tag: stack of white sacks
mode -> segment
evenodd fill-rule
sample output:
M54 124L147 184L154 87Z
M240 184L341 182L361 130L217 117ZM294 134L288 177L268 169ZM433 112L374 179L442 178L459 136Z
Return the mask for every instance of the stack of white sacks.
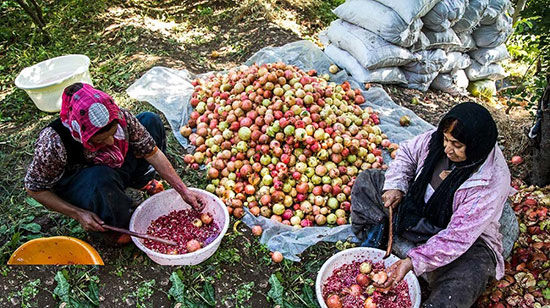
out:
M504 44L512 31L512 8L509 0L348 0L333 11L340 18L334 21L327 30L321 34L321 40L326 46L325 53L339 66L345 69L359 82L373 82L387 84L403 84L410 88L426 91L429 87L451 93L463 93L470 82L485 80L497 80L505 77L505 72L499 62L510 57Z

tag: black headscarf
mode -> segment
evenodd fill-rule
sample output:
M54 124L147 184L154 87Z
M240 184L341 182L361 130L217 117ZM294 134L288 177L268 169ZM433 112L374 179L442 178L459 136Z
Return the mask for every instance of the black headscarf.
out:
M421 172L417 179L410 185L407 193L400 206L397 221L397 233L401 234L415 226L421 218L425 218L433 225L439 228L446 228L453 213L453 201L455 192L484 162L496 144L498 133L496 124L487 109L476 103L468 102L459 104L450 110L441 120L436 131L431 136L428 153ZM443 129L453 120L458 120L451 134L455 138L466 146L466 161L454 163L454 168L448 176L439 185L427 203L424 202L424 197L427 187L431 180L435 168L438 162L445 157L443 142Z

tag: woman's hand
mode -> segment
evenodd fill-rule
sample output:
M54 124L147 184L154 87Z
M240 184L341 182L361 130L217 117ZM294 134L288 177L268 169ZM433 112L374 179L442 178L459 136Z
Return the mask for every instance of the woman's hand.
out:
M28 194L33 198L48 208L63 214L76 220L80 223L85 230L90 231L97 231L102 232L107 231L100 225L104 223L95 213L77 207L62 199L53 192L48 190L40 191L33 191L27 190Z
M86 210L83 210L79 212L75 218L82 226L86 231L90 231L105 232L106 230L101 226L104 222L94 213Z
M186 187L180 192L179 192L181 196L184 201L192 206L192 208L199 212L203 211L204 205L204 204L198 200L197 195L196 197L195 192L192 191Z
M387 270L388 278L385 283L376 287L388 288L397 284L402 280L409 271L413 269L412 262L410 258L406 258L398 261L390 266Z
M162 178L166 180L180 195L184 201L192 206L196 210L200 212L204 208L204 204L198 201L198 199L194 192L188 189L174 169L173 167L164 154L161 150L157 150L153 155L146 158L147 161L152 165Z
M390 189L385 192L382 196L382 201L384 202L384 206L386 207L390 207L394 208L400 203L402 199L404 194L402 191L395 189Z

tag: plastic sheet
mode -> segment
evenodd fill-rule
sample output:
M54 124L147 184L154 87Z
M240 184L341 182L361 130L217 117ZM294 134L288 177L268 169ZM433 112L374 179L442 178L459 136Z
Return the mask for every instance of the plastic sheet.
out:
M183 125L188 122L192 107L189 102L194 88L190 82L197 77L186 70L177 70L164 67L153 67L148 71L138 80L131 85L126 91L129 96L142 101L146 101L156 108L164 114L177 140L188 152L192 152L194 148L186 138L179 133L179 128Z
M185 148L189 149L189 142L179 134L179 127L187 122L191 107L189 101L193 91L191 82L196 76L184 70L180 71L161 67L154 67L146 73L126 90L132 98L148 102L165 114L177 139ZM299 254L309 247L321 241L331 241L346 240L357 241L351 230L351 225L344 225L336 227L310 227L298 230L262 217L255 217L248 212L242 220L250 227L257 224L261 225L264 230L261 240L271 251L280 251L288 260L299 261ZM361 107L372 106L380 115L380 128L393 142L400 143L434 127L419 117L410 110L395 104L382 88L373 87L366 91L362 85L353 79L344 71L341 71L331 76L331 81L341 83L348 80L353 87L361 89L366 101ZM297 66L303 70L315 69L320 73L326 73L333 62L315 45L308 41L298 41L279 47L267 47L257 52L247 61L245 65L270 63L280 61ZM412 124L406 128L399 125L399 118L403 115L409 115ZM389 156L385 155L384 159L389 162Z

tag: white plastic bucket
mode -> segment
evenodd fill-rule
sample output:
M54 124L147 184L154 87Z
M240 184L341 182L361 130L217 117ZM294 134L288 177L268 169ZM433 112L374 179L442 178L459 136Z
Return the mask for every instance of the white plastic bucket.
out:
M217 238L212 242L206 246L194 252L180 255L171 255L155 252L144 246L142 239L132 237L133 242L139 249L143 251L155 262L162 265L195 265L201 263L215 253L228 229L229 223L229 214L227 208L221 200L216 196L206 191L194 188L189 189L195 192L205 205L205 212L210 213L213 217L213 221L218 225L221 230ZM175 210L182 210L190 208L190 205L184 202L178 192L172 189L153 195L136 208L131 218L129 228L133 232L146 233L148 228L152 221Z
M366 259L374 263L383 261L386 268L399 260L400 259L392 254L387 259L383 259L385 251L375 248L359 247L344 250L334 255L325 262L318 273L316 281L316 294L319 305L323 308L327 308L322 295L322 288L328 278L332 275L334 270L345 264L349 264L359 259ZM417 277L412 272L408 272L404 278L409 288L409 293L412 305L413 308L419 308L421 301L421 292L419 283Z
M88 68L90 64L90 59L84 55L75 54L62 56L46 60L24 69L20 72L15 81L15 85L19 88L25 90L39 110L50 112L58 112L61 108L61 101L63 90L68 86L74 83L79 82L87 83L93 85Z

